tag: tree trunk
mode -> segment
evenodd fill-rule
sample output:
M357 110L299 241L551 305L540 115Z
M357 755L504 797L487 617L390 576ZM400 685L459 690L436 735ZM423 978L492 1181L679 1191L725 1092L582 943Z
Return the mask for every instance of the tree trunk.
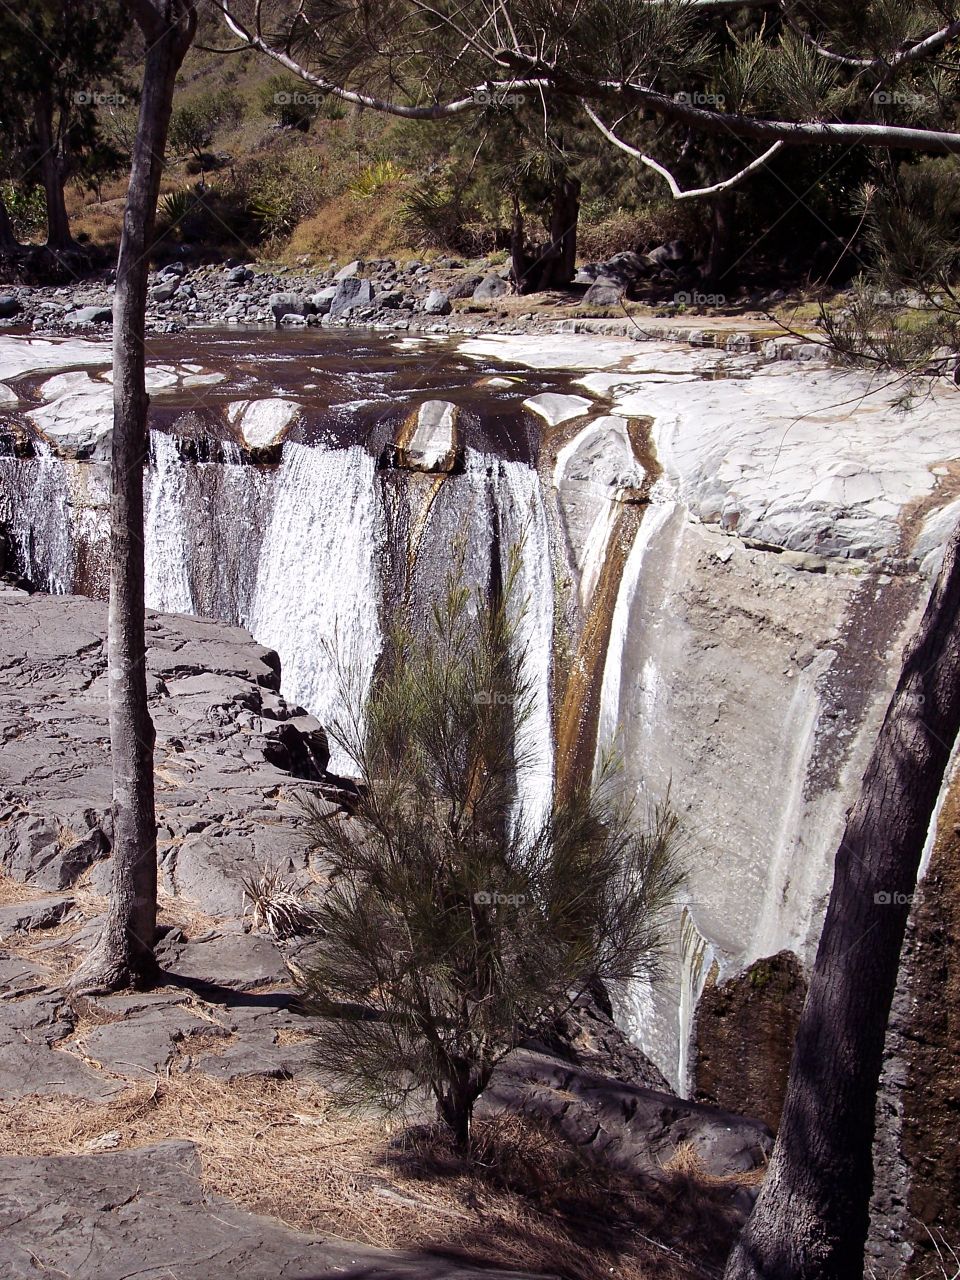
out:
M577 229L579 214L580 180L567 174L555 188L551 212L550 241L552 253L541 283L542 288L564 288L572 282L576 272Z
M518 292L524 292L526 279L530 264L525 245L525 223L519 197L515 191L513 197L513 214L510 239L511 265L510 278Z
M74 246L65 204L63 175L59 147L53 134L53 107L51 98L45 93L36 98L34 125L34 132L39 155L37 165L45 195L47 226L47 247L56 250L68 249Z
M451 1076L446 1082L446 1087L437 1092L439 1117L449 1128L456 1150L461 1154L467 1154L470 1150L473 1109L483 1087L471 1071L468 1064L461 1062L452 1067Z
M1 193L0 195L0 251L20 248Z
M147 703L144 584L143 471L148 445L145 375L145 314L148 262L176 75L193 37L197 21L193 0L127 0L147 42L142 94L118 263L114 301L114 417L111 470L111 570L108 639L110 721L113 774L112 892L107 921L97 946L78 971L72 985L79 990L109 990L148 983L153 975L157 901L156 833L153 768L154 730Z
M862 1275L871 1188L875 1103L886 1027L897 978L901 947L923 847L960 724L960 526L949 541L942 569L917 633L906 649L902 670L836 858L834 882L792 1060L783 1115L769 1170L755 1209L728 1261L724 1280L851 1280Z
M726 192L714 197L711 206L710 242L705 270L705 281L714 286L724 286L731 289L735 281L736 256L738 241L736 218L737 196L735 192Z

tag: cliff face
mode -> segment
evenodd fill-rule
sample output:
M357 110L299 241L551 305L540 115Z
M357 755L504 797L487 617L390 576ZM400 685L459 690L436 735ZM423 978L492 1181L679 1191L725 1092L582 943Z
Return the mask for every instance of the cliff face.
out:
M903 415L858 375L762 362L747 356L601 338L473 338L447 348L411 338L373 353L369 337L334 378L299 346L292 355L261 334L244 364L221 343L187 363L169 348L154 375L174 399L153 434L147 526L150 601L154 606L241 623L282 656L285 694L328 723L336 707L326 646L333 638L367 680L378 655L384 614L404 600L425 609L460 547L470 580L483 587L501 574L511 543L522 542L523 642L538 691L530 741L537 759L520 786L529 813L543 812L552 792L609 750L621 753L625 786L643 808L670 797L687 835L688 895L676 917L663 982L616 994L617 1018L674 1088L777 1117L799 1003L831 883L833 856L943 541L956 517L960 448L955 407L935 397ZM55 343L5 356L35 435L35 456L0 458L0 495L20 573L59 591L102 591L105 542L104 463L60 456L82 400L85 424L107 388L103 375L57 383ZM944 876L929 922L917 916L919 959L909 959L895 1019L905 1044L890 1040L890 1089L899 1088L911 1070L951 1107L952 1025L941 1008L910 1011L911 992L952 975L949 851L942 846L930 872ZM432 381L442 381L457 439L453 470L410 472L396 446ZM908 1102L891 1102L881 1181L891 1189L883 1217L890 1224L927 1177ZM265 467L229 431L260 403L293 405ZM98 353L89 343L66 360L96 368ZM188 875L194 832L175 861L174 874ZM912 1159L910 1180L896 1162Z

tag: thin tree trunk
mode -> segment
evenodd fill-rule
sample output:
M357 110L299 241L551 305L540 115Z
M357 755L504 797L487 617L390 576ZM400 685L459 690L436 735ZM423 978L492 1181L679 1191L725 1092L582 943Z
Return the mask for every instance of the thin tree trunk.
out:
M52 103L48 95L42 94L36 100L34 124L34 132L39 155L37 165L45 195L47 226L47 247L56 250L68 249L74 246L65 204L63 175L59 149L53 134Z
M715 286L724 285L729 289L735 281L734 272L737 244L736 206L737 198L736 192L725 192L713 198L711 205L711 219L710 240L705 272L706 281Z
M192 0L127 0L146 38L147 48L141 103L118 262L114 302L114 418L111 473L111 573L108 636L110 719L113 778L112 892L106 925L97 946L75 975L73 987L86 992L148 983L155 971L154 949L157 903L156 832L153 767L154 730L147 703L144 587L143 469L148 449L147 417L148 399L145 388L145 314L148 262L176 75L193 37L197 18Z
M755 1209L728 1261L724 1280L851 1280L862 1275L871 1188L875 1105L887 1021L896 984L903 937L924 843L960 724L960 526L947 545L943 566L918 631L906 649L902 670L836 858L834 882L792 1060L783 1115L769 1170Z
M0 250L12 250L20 247L1 193L0 195Z
M525 245L525 223L519 197L515 191L513 197L513 214L510 240L511 266L510 277L518 292L525 292L526 279L530 264Z

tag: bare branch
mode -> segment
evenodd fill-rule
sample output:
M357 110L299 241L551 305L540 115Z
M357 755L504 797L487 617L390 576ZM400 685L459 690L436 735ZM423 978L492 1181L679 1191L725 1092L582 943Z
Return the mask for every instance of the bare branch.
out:
M762 154L734 175L710 186L693 189L683 190L669 171L655 159L633 147L620 138L603 122L586 101L582 101L581 105L592 122L607 140L657 173L666 180L675 200L696 198L720 193L730 189L764 166L786 144L781 140L777 140Z

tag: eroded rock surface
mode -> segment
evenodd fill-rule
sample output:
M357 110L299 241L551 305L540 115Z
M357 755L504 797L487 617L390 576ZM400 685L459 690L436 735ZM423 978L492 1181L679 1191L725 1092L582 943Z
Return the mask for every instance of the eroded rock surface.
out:
M266 864L302 872L307 860L298 828L297 788L321 775L325 739L318 723L280 697L277 656L237 629L190 618L151 614L148 620L148 664L152 713L157 733L156 779L162 889L186 896L211 915L238 916L241 906L240 877ZM54 890L67 889L92 870L92 887L106 890L109 880L111 782L107 717L105 606L84 599L3 592L0 597L0 867L15 879ZM306 778L301 784L284 765L300 767Z
M350 1280L521 1280L532 1273L481 1270L419 1254L396 1254L361 1246L334 1244L240 1209L223 1199L203 1193L198 1155L192 1142L173 1141L133 1150L89 1156L9 1157L0 1159L0 1266L9 1280L32 1280L40 1271L77 1280L117 1280L135 1275L140 1280L167 1280L174 1272L180 1280L231 1280L239 1274L250 1280L317 1280L327 1276Z

